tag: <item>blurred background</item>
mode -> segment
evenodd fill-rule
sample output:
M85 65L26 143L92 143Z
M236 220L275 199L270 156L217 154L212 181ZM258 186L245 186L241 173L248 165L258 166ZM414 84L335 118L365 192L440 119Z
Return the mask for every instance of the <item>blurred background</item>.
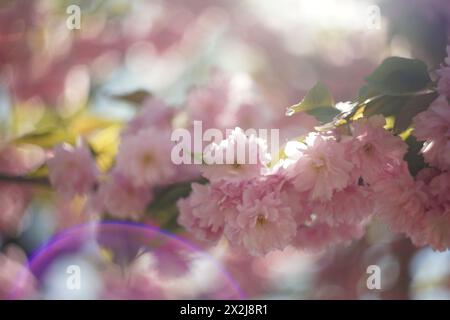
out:
M296 103L319 80L328 85L337 102L355 99L364 79L384 58L392 55L423 59L432 71L444 60L450 32L450 5L448 0L388 0L384 1L346 0L288 0L268 1L246 0L131 0L85 0L0 0L0 245L2 249L0 268L5 266L7 248L12 248L28 256L56 233L84 221L76 213L76 204L63 202L46 186L44 162L50 148L62 141L73 142L79 134L85 136L98 155L97 162L104 171L109 168L116 154L121 127L155 97L180 114L196 119L196 113L188 103L192 90L225 78L235 89L247 118L235 117L226 124L260 128L280 127L284 139L295 137L313 126L315 121L306 114L285 118L285 108ZM298 252L293 249L272 253L263 258L251 258L229 251L225 245L205 249L218 259L247 296L253 298L322 299L450 299L450 252L436 253L428 249L415 248L407 239L390 233L385 226L374 221L364 238L347 246L338 246L321 253ZM373 264L379 265L382 273L382 290L368 290L366 267ZM159 216L149 214L148 221L166 229ZM0 286L7 286L7 272L0 276ZM211 109L205 109L198 117L211 118ZM80 8L80 21L70 20Z

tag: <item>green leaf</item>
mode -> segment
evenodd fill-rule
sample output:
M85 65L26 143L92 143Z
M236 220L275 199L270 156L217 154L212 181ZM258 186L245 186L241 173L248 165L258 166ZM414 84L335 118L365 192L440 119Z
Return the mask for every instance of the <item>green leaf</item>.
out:
M341 113L338 109L331 107L320 107L306 111L309 114L313 116L319 121L323 123L326 123L332 121L335 117Z
M306 95L299 103L288 108L286 114L289 116L299 112L309 111L317 108L321 108L325 107L332 108L335 104L334 100L330 92L327 87L320 82L318 82Z
M366 105L363 113L364 117L369 117L375 115L380 114L386 117L388 117L398 113L408 99L408 97L400 96L382 96L382 97L375 99L368 103Z
M420 60L397 57L391 57L384 60L378 68L370 75L366 79L367 83L376 90L382 93L390 95L401 95L416 92L425 89L430 84L431 80L428 73L426 64Z
M396 117L394 127L393 129L395 134L399 134L405 131L411 124L413 117L419 113L426 110L429 106L431 102L437 98L437 93L432 93L423 95L419 95L411 97L401 108Z

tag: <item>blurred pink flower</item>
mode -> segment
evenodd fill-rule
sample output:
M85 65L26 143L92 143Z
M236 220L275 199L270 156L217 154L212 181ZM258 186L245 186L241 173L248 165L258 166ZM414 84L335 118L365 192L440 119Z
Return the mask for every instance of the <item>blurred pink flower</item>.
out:
M439 77L437 90L440 94L445 96L450 99L450 46L447 46L447 57L445 60L446 66L443 66L439 69L436 72Z
M152 271L147 254L143 254L123 269L121 269L117 266L111 266L102 273L103 279L103 287L101 299L124 300L153 300L151 299L160 300L166 298L164 289L155 279L154 273Z
M450 202L450 172L443 172L433 178L429 183L429 191L430 193L439 203Z
M374 191L375 207L375 213L380 215L387 223L393 231L409 233L414 232L414 230L420 230L426 207L429 200L424 188L424 183L420 181L415 182L413 178L408 171L405 163L401 168L391 175L377 181L372 187Z
M7 234L14 235L18 230L28 202L29 194L28 189L25 187L17 184L9 183L5 183L1 182L0 185L0 234Z
M139 113L129 121L125 127L122 132L122 137L131 136L138 134L142 130L152 127L161 128L159 129L166 130L171 129L171 124L173 117L175 113L173 108L169 106L162 101L158 99L154 98L150 98L145 101L143 106Z
M207 165L201 167L202 175L212 182L216 182L221 180L232 181L237 181L257 177L261 175L266 168L266 164L270 161L270 156L267 152L267 146L265 141L254 135L247 136L241 128L237 127L230 134L226 139L218 143L213 143L208 146L203 154L203 158Z
M129 179L134 184L138 186L164 184L174 177L175 169L170 157L171 151L170 130L161 130L154 127L150 127L140 131L135 135L131 135L124 137L120 145L117 157L117 164L116 168L121 174Z
M13 175L23 175L38 168L40 166L46 161L45 153L43 149L39 147L32 145L21 145L17 146L9 145L0 150L0 173L4 174Z
M6 254L0 253L0 300L9 299L31 299L37 294L36 286L36 280L26 266L26 258L23 252L17 247L9 246L6 251Z
M85 198L77 197L69 200L64 198L58 197L55 201L55 214L54 221L57 231L61 231L67 228L77 225L86 223L92 220L98 216L92 215L90 211L85 210L86 203L92 197L89 197L87 201Z
M446 97L450 97L450 66L444 66L436 71L436 72L439 77L437 89L440 94L446 96Z
M419 235L415 234L412 236L420 237L422 243L418 244L427 244L431 246L434 250L440 251L444 251L450 248L450 201L448 201L439 205L434 205L431 209L426 212L424 220L424 227L422 230L418 231Z
M450 247L450 236L449 232L450 228L450 172L442 172L430 180L427 186L427 190L429 194L430 199L427 205L427 210L424 216L423 227L421 230L416 230L411 235L414 242L420 245L427 244L436 250L443 251Z
M341 190L348 185L350 178L350 174L353 167L352 163L345 159L345 150L344 146L338 143L334 137L328 136L324 136L314 133L310 133L307 137L304 144L300 143L296 144L296 149L288 157L294 162L288 166L286 170L287 176L293 179L293 183L297 191L302 192L309 192L309 196L310 200L314 200L327 201L331 200L333 192Z
M190 91L187 98L186 110L188 115L189 121L193 123L193 121L202 121L203 129L212 128L219 128L220 116L227 106L229 99L229 78L220 72L215 72L206 86L195 88Z
M413 120L414 130L414 134L419 141L426 141L421 152L422 152L426 161L430 164L436 166L441 169L446 169L450 168L450 105L449 105L446 97L441 95L434 101L432 103L427 110L416 115Z
M361 238L364 234L364 226L362 223L352 224L341 224L333 227L325 223L314 222L310 225L300 225L297 229L297 234L293 242L294 245L303 250L314 252L321 251L329 247L340 243L347 244L353 240Z
M189 260L187 256L173 245L167 244L160 247L155 251L153 253L156 259L156 266L159 276L170 278L184 276L190 270L189 265Z
M72 197L77 194L81 195L90 191L97 180L98 172L95 162L89 150L84 143L78 142L75 147L65 143L59 145L55 147L53 157L47 160L49 171L49 176L51 184L64 196L68 197Z
M113 172L107 179L107 180L101 183L99 187L97 201L102 201L104 209L115 218L126 219L128 218L133 219L138 219L143 213L146 207L153 198L150 188L145 186L137 186L127 178L117 172ZM98 209L98 204L94 204Z

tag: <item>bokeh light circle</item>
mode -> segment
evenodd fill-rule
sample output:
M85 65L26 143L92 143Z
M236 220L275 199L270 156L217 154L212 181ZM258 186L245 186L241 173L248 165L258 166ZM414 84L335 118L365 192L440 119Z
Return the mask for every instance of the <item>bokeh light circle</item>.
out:
M29 269L36 278L38 287L37 299L239 299L246 298L237 283L216 259L185 240L155 227L136 223L111 221L81 225L67 229L53 238L33 254L29 260ZM17 282L17 288L21 287L22 276Z

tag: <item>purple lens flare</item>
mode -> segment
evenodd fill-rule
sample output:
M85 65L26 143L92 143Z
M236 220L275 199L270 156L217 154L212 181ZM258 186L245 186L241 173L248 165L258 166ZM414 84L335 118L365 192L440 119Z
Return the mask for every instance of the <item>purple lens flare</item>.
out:
M129 222L106 221L75 226L60 233L34 252L29 259L29 271L37 278L38 290L37 299L197 299L201 298L212 299L244 299L245 295L231 276L214 257L181 238L153 226ZM25 277L20 276L11 295L12 299L17 298L17 288L21 287ZM71 271L79 269L79 281L71 284Z

